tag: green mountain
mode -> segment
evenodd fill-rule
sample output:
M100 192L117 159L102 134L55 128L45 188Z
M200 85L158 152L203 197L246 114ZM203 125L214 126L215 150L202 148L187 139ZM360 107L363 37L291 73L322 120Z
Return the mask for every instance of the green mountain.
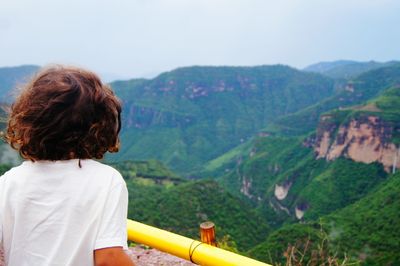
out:
M340 182L350 182L352 176L357 175L366 176L360 184L353 180L351 190L355 192L357 185L366 191L358 191L357 195L363 195L386 177L386 173L392 170L394 161L396 162L394 166L400 168L400 163L396 160L398 151L397 146L400 142L400 87L394 87L386 90L380 95L364 104L340 110L335 110L324 114L321 118L317 130L306 137L286 137L272 136L261 132L257 138L208 163L204 168L203 176L217 176L219 181L233 192L240 192L248 198L257 201L274 194L288 194L281 199L279 206L294 210L296 204L305 208L312 203L318 214L323 210L330 210L343 207L343 204L336 207L329 206L318 207L318 195L321 194L321 200L330 193L340 195L345 192ZM319 183L329 184L329 180L340 183L329 185L330 192L323 190ZM344 200L344 205L348 204L348 200L340 198L334 202L338 203ZM289 190L295 191L296 199L290 196ZM330 179L337 175L342 176L342 180Z
M321 116L317 130L305 137L284 137L274 136L263 133L253 140L212 161L206 165L203 175L212 176L232 193L246 199L254 204L270 226L276 230L269 234L265 242L250 251L250 255L268 262L285 262L283 255L289 244L298 247L300 253L305 247L306 240L310 238L309 249L318 249L322 242L330 241L324 252L326 256L340 252L337 259L343 260L345 251L352 260L365 260L368 265L396 265L399 257L393 253L400 236L396 233L388 239L388 244L378 244L385 243L384 235L389 233L388 227L380 217L387 217L390 224L400 223L400 217L393 212L398 201L384 209L382 203L386 201L392 204L392 196L383 199L377 191L394 181L390 173L400 167L399 157L400 111L400 87L393 87L383 91L377 96L362 104L325 113ZM369 202L375 202L376 210L367 211ZM353 219L355 209L357 205L359 218ZM319 225L321 217L324 221L323 231ZM357 230L361 231L354 235L351 230ZM309 254L306 259L311 260L313 254ZM368 221L373 221L372 225L367 225ZM364 231L363 225L370 229Z
M119 160L132 158L139 159L149 159L154 158L163 162L173 169L183 173L196 169L203 163L218 156L252 137L258 130L266 126L278 117L295 112L318 102L322 99L332 95L334 91L333 81L318 74L306 73L281 65L276 66L244 67L195 67L183 68L162 74L151 80L136 80L115 82L111 84L124 103L123 123L124 129L121 135L122 143L122 149L119 154L110 158L110 160Z
M316 159L314 149L307 147L306 141L296 138L260 137L254 140L251 152L235 158L234 163L229 161L221 166L224 170L225 174L216 179L232 193L247 199L255 204L266 219L270 226L277 228L286 222L292 222L298 220L311 220L323 215L342 208L366 195L373 188L385 180L387 174L380 163L366 164L342 158L332 161ZM223 172L216 169L217 174ZM213 175L212 171L205 174Z
M253 257L272 263L285 263L289 260L301 259L305 262L321 265L331 259L338 263L352 262L368 265L399 265L398 249L400 217L398 213L399 202L400 174L392 174L400 169L400 63L387 65L371 62L362 66L355 62L342 62L311 67L326 75L335 71L345 71L351 78L342 83L343 73L335 80L313 73L306 73L284 66L238 67L194 67L177 69L150 80L142 79L113 82L112 86L124 103L123 119L124 129L121 136L123 147L121 153L107 158L124 176L130 193L129 212L130 218L197 239L199 224L208 219L217 225L217 235L220 240L230 236L232 246ZM191 173L200 179L186 179L174 173L175 169L184 174Z
M342 109L349 106L361 104L378 95L388 88L400 84L400 63L394 65L373 70L367 72L350 81L333 96L326 98L315 104L307 107L294 113L277 118L263 130L271 134L291 136L296 135L303 135L313 131L317 127L320 115L334 109Z
M335 68L339 68L345 66L359 63L359 62L351 60L338 60L334 61L326 62L321 62L315 63L306 67L303 69L304 71L320 73L322 74L331 70Z
M22 65L24 66L12 67L4 67L0 68L0 102L9 102L13 99L13 95L12 90L19 84L26 82L33 74L39 70L39 66L31 65Z
M341 156L345 156L354 160L366 163L377 162L381 163L389 173L393 168L400 167L397 162L398 150L398 146L400 143L400 86L385 90L381 95L371 100L364 104L326 113L321 117L319 126L316 135L310 137L307 141L313 147L318 158L325 158L328 160L334 160Z
M400 62L396 61L382 62L384 63L373 61L365 62L361 62L346 60L338 60L340 61L325 62L317 63L309 66L303 69L305 71L319 73L330 77L336 79L343 79L347 80L348 79L353 78L365 72L383 67L391 66Z

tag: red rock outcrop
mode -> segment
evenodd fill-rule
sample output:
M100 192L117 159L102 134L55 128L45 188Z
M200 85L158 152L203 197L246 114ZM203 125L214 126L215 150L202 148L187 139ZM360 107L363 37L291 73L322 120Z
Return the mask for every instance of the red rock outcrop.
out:
M371 115L360 119L354 119L346 124L338 126L328 121L331 119L321 119L321 125L318 129L316 139L312 141L315 152L317 158L324 158L329 161L334 160L339 157L343 156L358 162L370 163L375 162L381 163L388 172L395 168L400 168L400 152L398 147L391 141L393 129L390 125L376 116Z

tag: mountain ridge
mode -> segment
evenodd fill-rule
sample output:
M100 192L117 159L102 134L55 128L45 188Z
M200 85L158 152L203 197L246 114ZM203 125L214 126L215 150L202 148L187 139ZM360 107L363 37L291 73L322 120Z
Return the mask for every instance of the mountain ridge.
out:
M120 157L146 159L154 157L179 171L191 171L204 162L243 142L254 135L258 130L278 116L293 112L330 95L333 91L333 81L318 74L307 73L285 66L276 66L246 67L203 67L183 68L163 74L152 80L132 80L126 83L120 82L111 84L124 103L123 121L125 128L121 135L122 140L129 149L122 147L121 154L114 158ZM158 147L153 147L155 139L158 143Z
M326 78L321 74L307 73L285 66L235 67L203 67L183 68L164 73L153 79L135 79L111 83L124 103L123 124L128 129L121 134L122 143L126 148L117 160L114 165L123 175L127 182L130 195L129 217L159 227L193 237L197 236L198 222L211 219L220 227L219 237L230 235L241 252L249 251L250 255L268 262L281 262L283 252L298 240L311 239L310 250L318 248L319 241L329 241L325 255L337 254L343 260L347 251L352 261L374 265L383 264L393 265L400 260L394 251L398 248L400 218L398 214L398 172L399 163L392 164L400 142L400 63L367 71L348 80ZM179 166L182 174L176 174L162 163ZM183 172L202 180L181 178ZM158 154L159 161L146 159L153 158ZM305 258L311 260L312 253ZM126 160L134 158L135 162Z
M379 62L373 60L364 62L348 60L337 60L339 61L322 62L310 65L302 69L305 71L315 72L331 77L331 78L348 80L368 71L376 69L383 67L394 65L399 63L399 61L395 61Z

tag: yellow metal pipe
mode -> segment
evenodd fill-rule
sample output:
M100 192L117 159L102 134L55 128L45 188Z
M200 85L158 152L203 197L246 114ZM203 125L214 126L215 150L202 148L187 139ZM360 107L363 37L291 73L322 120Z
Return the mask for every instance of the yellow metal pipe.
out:
M192 261L197 264L204 266L268 266L268 264L263 263L216 247L176 234L140 223L129 219L127 223L128 235L128 239L132 241L146 245L187 260Z

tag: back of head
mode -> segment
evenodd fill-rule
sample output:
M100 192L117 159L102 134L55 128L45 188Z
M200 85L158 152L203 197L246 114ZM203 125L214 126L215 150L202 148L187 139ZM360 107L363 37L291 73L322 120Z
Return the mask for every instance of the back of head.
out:
M87 70L72 67L56 66L42 70L25 86L11 108L6 135L6 139L11 146L18 151L22 157L33 161L40 160L54 160L102 158L107 151L112 152L118 151L119 143L118 133L121 127L120 114L122 105L109 86L102 83L97 75Z

